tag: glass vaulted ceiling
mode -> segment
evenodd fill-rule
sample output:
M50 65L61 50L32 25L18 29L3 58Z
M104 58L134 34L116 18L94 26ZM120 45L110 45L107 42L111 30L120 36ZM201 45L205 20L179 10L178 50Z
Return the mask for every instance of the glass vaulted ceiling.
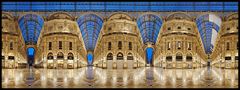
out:
M207 54L211 54L214 46L215 40L216 42L217 35L221 25L221 21L222 22L220 18L212 14L207 14L202 16L199 17L199 19L198 17L196 21L198 29L200 33L201 39L203 43L205 51Z
M145 44L149 42L153 43L154 44L155 44L159 33L160 29L162 25L162 21L158 16L150 14L146 14L146 15L141 16L137 21L138 26L142 37L142 39L144 43Z
M238 2L2 2L2 9L5 11L226 11L238 11Z
M93 51L95 47L98 37L99 34L102 27L103 22L101 18L96 15L92 14L87 14L89 15L86 15L79 17L77 21L82 35L85 45L86 49L89 50Z
M19 19L18 24L19 22L19 26L21 30L24 40L26 44L36 44L42 28L44 21L42 17L34 14L29 14L25 15Z

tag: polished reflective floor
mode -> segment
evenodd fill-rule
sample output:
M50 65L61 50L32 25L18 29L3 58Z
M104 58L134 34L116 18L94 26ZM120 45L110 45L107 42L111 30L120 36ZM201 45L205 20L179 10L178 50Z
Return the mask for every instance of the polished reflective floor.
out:
M93 67L84 67L86 68L72 69L34 69L36 68L28 69L2 69L2 87L5 88L238 88L238 69L228 69L210 68L188 69L164 69L156 67L147 67L135 69L129 69L115 70L117 69L110 70Z

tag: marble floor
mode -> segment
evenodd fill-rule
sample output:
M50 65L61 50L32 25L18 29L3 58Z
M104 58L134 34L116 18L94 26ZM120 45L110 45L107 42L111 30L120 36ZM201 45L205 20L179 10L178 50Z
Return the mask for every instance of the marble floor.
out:
M72 69L37 69L33 68L29 69L2 69L2 87L5 88L238 88L238 69L228 69L210 68L204 67L206 68L192 69L164 69L157 67L146 67L135 69L124 69L118 70L114 69L110 70L93 67L84 67L86 68Z

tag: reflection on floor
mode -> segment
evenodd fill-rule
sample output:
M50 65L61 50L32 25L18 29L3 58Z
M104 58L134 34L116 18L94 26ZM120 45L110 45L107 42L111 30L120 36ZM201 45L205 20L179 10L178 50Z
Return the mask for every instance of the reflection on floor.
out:
M84 67L86 68L74 69L32 69L2 69L2 84L3 88L238 88L238 69L227 69L211 68L189 69L165 69L154 67L147 67L135 69L126 69L118 70L114 69L112 70L102 69L94 67Z

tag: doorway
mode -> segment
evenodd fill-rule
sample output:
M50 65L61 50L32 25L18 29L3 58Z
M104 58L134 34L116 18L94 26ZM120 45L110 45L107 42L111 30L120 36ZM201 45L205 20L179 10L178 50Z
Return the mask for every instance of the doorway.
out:
M90 52L87 56L87 61L89 63L87 64L91 66L93 62L93 56Z
M27 49L28 61L29 66L32 66L34 63L34 59L35 49L32 47L30 47Z
M146 49L146 59L147 65L150 65L151 67L153 60L152 61L153 58L153 48L149 47Z

